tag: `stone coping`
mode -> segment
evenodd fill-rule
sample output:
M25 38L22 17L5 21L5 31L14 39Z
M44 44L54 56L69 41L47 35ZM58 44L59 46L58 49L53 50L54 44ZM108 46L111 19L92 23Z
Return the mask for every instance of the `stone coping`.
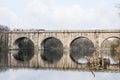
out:
M30 33L39 32L52 33L120 33L120 30L11 30L7 32L10 33L21 33L19 32L23 33L26 32Z

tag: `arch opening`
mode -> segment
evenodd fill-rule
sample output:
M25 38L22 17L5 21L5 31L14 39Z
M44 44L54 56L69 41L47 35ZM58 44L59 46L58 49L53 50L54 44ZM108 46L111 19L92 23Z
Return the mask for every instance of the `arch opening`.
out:
M93 41L91 41L87 38L83 37L79 37L75 39L71 42L70 47L70 56L73 61L80 64L86 64L87 62L87 58L86 60L85 56L92 56L94 52L94 44L91 42Z
M34 44L29 38L25 37L20 37L22 38L18 38L17 41L16 39L13 45L13 48L16 49L27 49L25 50L30 49L34 49Z
M120 38L113 36L111 37L109 37L104 40L101 45L101 56L104 58L106 58L110 59L110 64L119 64L120 62Z
M43 49L42 50L41 56L43 60L49 63L53 63L57 62L62 58L63 54L63 45L59 39L52 37L46 39L41 43L43 44L41 44Z
M25 37L20 37L22 38L19 38L15 41L13 46L14 50L13 52L15 53L13 55L16 60L21 61L27 61L31 60L34 55L34 44L29 38Z

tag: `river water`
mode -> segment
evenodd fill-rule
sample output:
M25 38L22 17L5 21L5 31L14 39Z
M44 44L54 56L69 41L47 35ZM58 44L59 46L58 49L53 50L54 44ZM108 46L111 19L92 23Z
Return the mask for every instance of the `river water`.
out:
M37 69L21 68L16 69L12 68L8 68L6 69L0 69L0 80L120 80L120 73L118 72L93 72L93 73L90 71L84 71L74 70L76 71L72 70L60 70L44 69Z
M27 69L8 69L4 70L1 70L0 76L0 80L120 80L120 73L112 72L113 73L109 72L94 72L94 76L93 73L88 71L89 72L81 71L69 71L55 70L45 69L47 70L43 70Z

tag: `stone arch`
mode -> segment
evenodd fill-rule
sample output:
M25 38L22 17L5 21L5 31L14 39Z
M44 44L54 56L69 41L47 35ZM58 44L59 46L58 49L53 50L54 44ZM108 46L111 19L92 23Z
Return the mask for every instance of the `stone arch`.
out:
M15 49L15 47L19 49L19 44L18 46L19 41L24 40L22 39L30 40L33 45L34 48L34 43L30 38L26 37L20 37L16 39L15 39L13 43L13 49Z
M13 57L18 61L27 61L31 60L34 55L34 44L29 38L25 37L20 37L14 41L13 46L14 51L13 52Z
M87 59L86 61L85 56L93 56L94 51L95 49L94 50L94 45L92 41L89 39L85 37L81 36L82 37L78 37L72 40L72 42L70 44L70 56L71 58L74 62L82 64L87 63Z
M119 38L120 36L118 33L100 33L99 40L99 46L101 46L101 45L104 41L105 40L108 38L113 37Z
M119 64L120 62L120 38L116 36L110 36L106 38L105 38L101 44L101 48L100 52L102 57L105 58L109 58L112 65L113 64Z
M63 45L61 41L57 38L53 37L49 37L47 38L46 38L42 41L41 46L42 51L41 52L41 56L43 60L49 63L53 63L57 62L62 58L63 54Z

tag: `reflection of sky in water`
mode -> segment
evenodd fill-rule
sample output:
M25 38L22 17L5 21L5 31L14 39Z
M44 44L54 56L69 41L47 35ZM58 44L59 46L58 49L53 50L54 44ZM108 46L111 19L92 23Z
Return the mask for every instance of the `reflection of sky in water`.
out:
M16 70L10 69L5 72L1 72L0 75L0 80L120 80L120 74L118 73L112 73L108 72L110 73L104 72L95 72L95 76L94 78L91 72L74 71L64 71L48 70L40 70L24 69L20 69Z
M110 64L118 64L120 62L118 61L114 61L110 56L106 55L106 57L104 54L103 58L109 58L110 60Z
M78 59L78 63L83 63L81 64L87 63L87 59L83 58L79 58L81 59Z

